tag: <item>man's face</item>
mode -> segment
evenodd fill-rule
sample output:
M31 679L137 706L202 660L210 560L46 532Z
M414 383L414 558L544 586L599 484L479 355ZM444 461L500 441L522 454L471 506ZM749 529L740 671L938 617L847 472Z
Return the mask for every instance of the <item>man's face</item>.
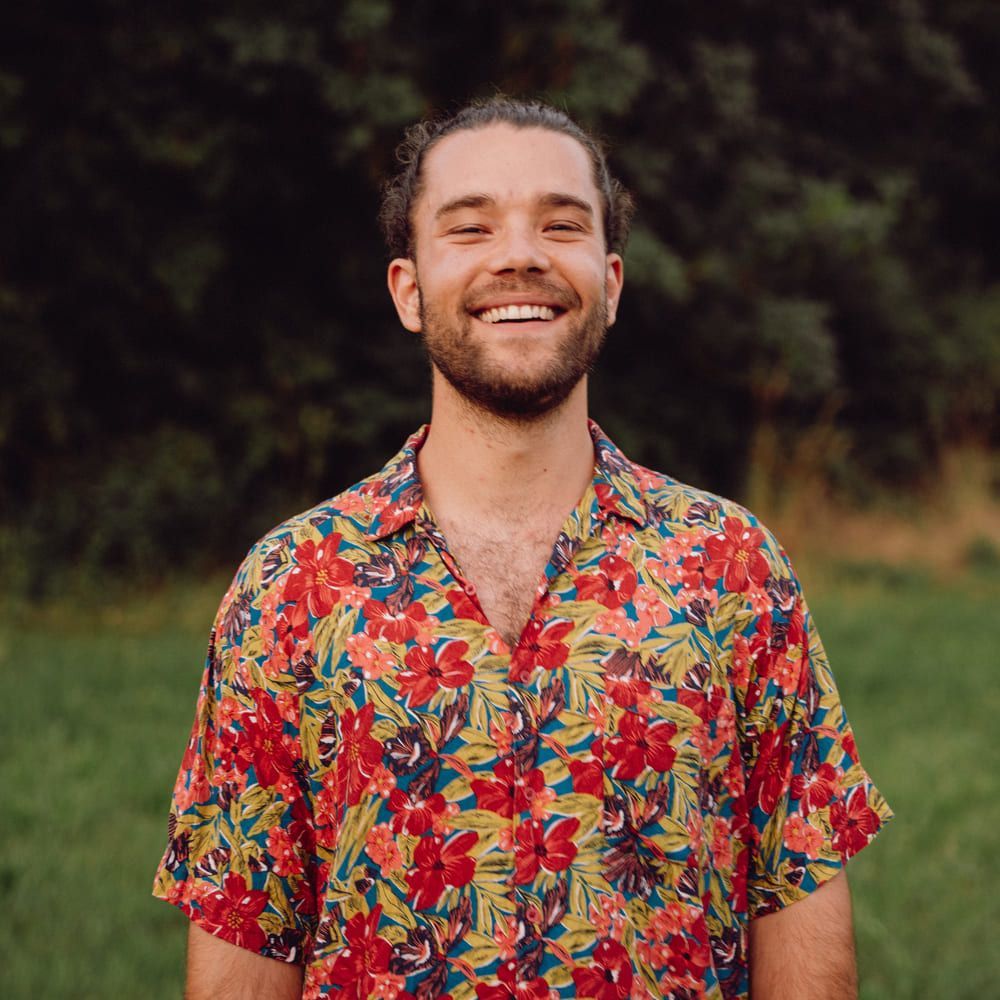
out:
M423 335L431 361L449 383L472 404L506 419L531 420L558 407L581 381L598 354L608 326L614 322L622 280L621 258L605 251L600 195L593 181L588 153L575 139L549 130L496 125L450 134L430 150L423 164L423 188L414 208L415 261L397 259L389 266L389 286L404 326Z

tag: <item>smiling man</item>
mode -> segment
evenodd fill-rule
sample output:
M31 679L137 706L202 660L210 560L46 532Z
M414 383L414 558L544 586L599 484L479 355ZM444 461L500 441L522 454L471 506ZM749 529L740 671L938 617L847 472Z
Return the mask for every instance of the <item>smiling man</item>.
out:
M844 864L873 838L891 813L865 772L797 580L777 542L746 509L631 463L587 416L587 375L617 314L631 205L597 143L566 115L545 105L496 99L412 128L400 150L400 172L386 188L381 218L391 253L388 286L403 326L423 339L433 370L433 417L378 474L275 529L251 550L218 610L191 739L175 787L168 842L154 891L190 916L188 996L225 997L592 998L850 998L856 994L850 906Z

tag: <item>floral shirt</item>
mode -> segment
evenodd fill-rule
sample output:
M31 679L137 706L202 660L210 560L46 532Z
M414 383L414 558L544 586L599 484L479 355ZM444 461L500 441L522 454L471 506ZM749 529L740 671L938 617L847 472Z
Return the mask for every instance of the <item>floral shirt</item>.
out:
M787 558L771 536L743 508L633 464L593 425L595 477L556 541L529 620L514 650L491 627L423 501L415 463L423 428L381 472L271 532L251 550L222 602L213 630L194 726L174 791L168 843L153 889L206 930L253 952L306 965L304 996L415 998L732 998L748 996L747 921L808 895L870 841L891 813L863 769L823 651Z

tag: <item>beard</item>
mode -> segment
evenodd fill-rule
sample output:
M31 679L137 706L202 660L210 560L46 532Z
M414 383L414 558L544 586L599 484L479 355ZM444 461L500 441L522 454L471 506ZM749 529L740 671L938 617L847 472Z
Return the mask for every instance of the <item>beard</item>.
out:
M553 356L532 370L515 372L489 356L489 345L485 337L476 337L470 312L474 305L464 303L459 317L451 318L437 311L421 294L420 313L423 343L430 361L452 387L473 407L508 422L527 423L540 419L559 407L586 374L591 371L605 341L608 327L606 296L602 297L564 331ZM529 283L498 283L476 293L479 299L506 291L539 292L542 299L557 302L566 309L579 305L579 297L545 281L536 280Z

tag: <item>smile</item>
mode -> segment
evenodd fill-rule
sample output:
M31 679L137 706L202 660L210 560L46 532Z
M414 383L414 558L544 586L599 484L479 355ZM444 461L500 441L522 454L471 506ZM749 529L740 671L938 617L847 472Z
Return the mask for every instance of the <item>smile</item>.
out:
M521 305L514 304L490 308L474 314L481 321L492 324L504 322L521 322L534 320L553 321L561 311L546 305L525 304Z

